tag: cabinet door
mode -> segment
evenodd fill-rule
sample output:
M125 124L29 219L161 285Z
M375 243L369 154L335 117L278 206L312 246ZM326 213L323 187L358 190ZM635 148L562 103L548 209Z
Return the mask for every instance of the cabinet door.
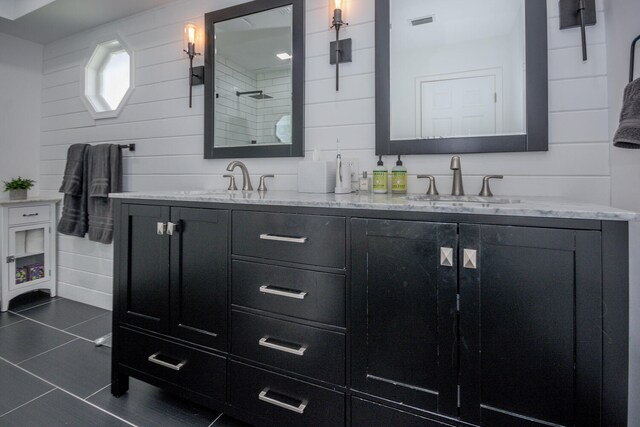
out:
M121 256L119 280L120 292L120 311L121 320L128 324L159 332L169 332L169 239L162 229L162 234L158 234L158 224L166 224L169 219L169 207L123 204L120 221L122 221L120 243Z
M171 223L178 225L171 238L171 332L173 336L209 347L226 351L227 309L228 233L228 212L223 210L183 208L171 208Z
M352 365L352 388L421 409L457 415L456 397L457 349L455 340L457 279L456 260L457 224L352 219L352 269ZM441 259L441 248L451 248L449 260Z
M601 328L602 318L600 232L460 224L460 341L461 419L483 425L543 425L582 426L599 425L602 351ZM464 250L475 250L475 268L472 251L465 254Z

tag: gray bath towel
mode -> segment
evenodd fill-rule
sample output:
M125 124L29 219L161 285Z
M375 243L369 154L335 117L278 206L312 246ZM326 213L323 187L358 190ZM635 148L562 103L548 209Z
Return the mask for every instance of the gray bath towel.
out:
M65 175L59 191L65 193L63 203L62 214L56 230L63 234L80 237L84 237L88 229L87 218L87 207L86 203L87 197L86 175L87 171L86 164L89 145L85 144L75 144L69 148L68 153L67 164L65 168Z
M621 148L640 149L640 79L637 79L627 85L625 89L619 127L614 137L614 145Z
M88 221L88 234L90 240L107 244L111 243L113 238L113 202L108 197L109 192L122 192L122 159L120 147L114 144L93 145L89 150L88 161L88 197L87 201Z
M68 147L66 164L62 184L59 190L62 193L77 196L81 196L83 185L83 179L84 157L86 148L90 145L87 144L74 144Z

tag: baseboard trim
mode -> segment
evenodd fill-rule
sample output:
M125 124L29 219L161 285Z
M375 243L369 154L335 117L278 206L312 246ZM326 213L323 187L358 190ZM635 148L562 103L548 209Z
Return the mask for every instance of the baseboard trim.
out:
M87 304L112 311L113 299L113 295L77 286L62 282L58 282L57 292L60 297Z

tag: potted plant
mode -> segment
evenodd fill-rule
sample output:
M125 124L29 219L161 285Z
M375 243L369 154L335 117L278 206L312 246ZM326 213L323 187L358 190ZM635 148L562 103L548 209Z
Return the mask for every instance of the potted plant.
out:
M10 200L27 200L27 193L28 189L32 188L35 182L34 180L28 179L23 179L19 177L9 180L11 181L4 181L4 185L5 187L4 192L8 191L10 195Z

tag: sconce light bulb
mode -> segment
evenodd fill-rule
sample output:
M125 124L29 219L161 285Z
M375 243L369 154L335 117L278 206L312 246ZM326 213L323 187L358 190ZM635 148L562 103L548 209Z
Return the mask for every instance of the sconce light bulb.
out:
M341 5L342 1L340 0L335 0L335 5L334 9L341 9Z
M191 24L187 24L185 28L185 31L187 35L187 39L189 44L195 44L196 38L196 29L195 25Z

